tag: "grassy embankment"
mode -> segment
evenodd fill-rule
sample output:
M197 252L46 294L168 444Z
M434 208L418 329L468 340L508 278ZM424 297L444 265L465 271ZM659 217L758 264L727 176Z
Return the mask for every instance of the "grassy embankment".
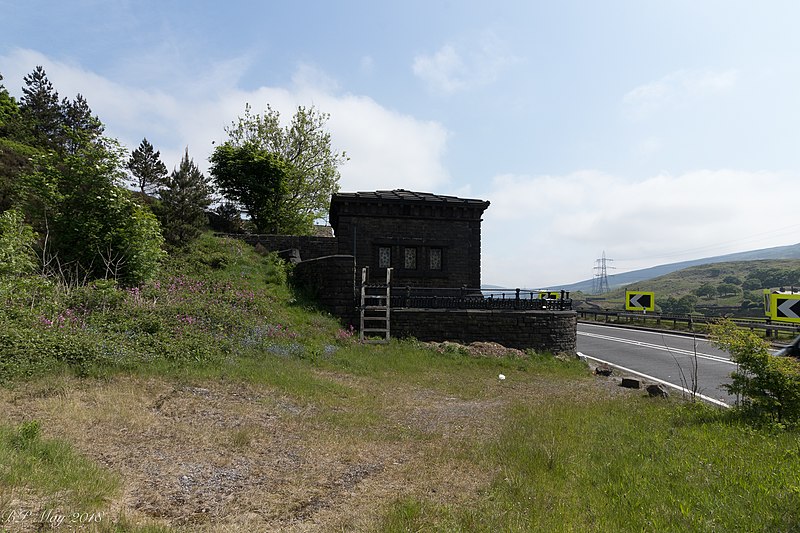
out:
M786 531L800 528L800 436L793 430L747 426L732 415L706 406L647 399L589 375L581 363L531 353L526 357L472 357L456 345L436 349L407 339L384 346L361 346L330 317L316 312L285 287L282 270L241 244L204 237L190 256L170 261L159 280L126 292L103 284L69 290L35 281L6 280L0 332L4 386L0 391L0 515L9 531L34 530L48 521L103 531L357 530L580 531Z

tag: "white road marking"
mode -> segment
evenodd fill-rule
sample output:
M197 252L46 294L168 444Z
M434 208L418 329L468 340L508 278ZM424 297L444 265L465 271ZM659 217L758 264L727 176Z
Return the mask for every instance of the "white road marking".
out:
M697 397L716 405L730 409L730 405L722 401L699 393L695 393L681 386L660 379L607 361L578 352L577 354L580 358L593 360L601 363L647 379L671 387L691 396L693 394Z
M621 338L608 335L578 331L578 335L615 342L644 347L650 349L664 351L668 352L672 354L677 354L689 356L696 356L702 359L729 364L736 367L736 363L727 358L715 355L702 353L689 350L665 346L664 344L657 344Z

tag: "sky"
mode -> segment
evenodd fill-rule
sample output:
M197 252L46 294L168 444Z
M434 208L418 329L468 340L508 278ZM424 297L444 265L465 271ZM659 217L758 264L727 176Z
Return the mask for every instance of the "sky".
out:
M300 104L330 114L327 126L337 150L345 150L350 160L340 168L341 192L405 189L491 201L482 222L482 282L503 287L548 288L592 278L604 253L609 275L669 263L800 242L800 92L800 3L793 0L604 0L516 1L428 0L254 1L0 0L0 73L10 94L21 97L24 77L41 64L61 97L84 96L106 127L106 133L133 151L146 136L170 170L177 166L185 149L204 172L214 144L226 141L225 129L250 106L262 113L269 103L287 122Z

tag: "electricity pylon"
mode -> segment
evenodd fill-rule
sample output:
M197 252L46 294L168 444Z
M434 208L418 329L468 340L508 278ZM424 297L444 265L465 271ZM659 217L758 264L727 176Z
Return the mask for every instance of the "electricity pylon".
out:
M604 250L601 258L595 261L593 283L592 294L602 294L610 291L608 280L607 270L615 267L607 265L614 260L607 258Z

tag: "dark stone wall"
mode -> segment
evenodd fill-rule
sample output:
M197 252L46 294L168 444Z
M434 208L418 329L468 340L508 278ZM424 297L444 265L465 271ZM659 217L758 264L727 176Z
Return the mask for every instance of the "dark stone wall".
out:
M305 291L311 297L315 299L323 309L338 317L347 325L359 326L358 301L359 294L356 289L354 258L348 255L334 255L306 260L295 265L292 274L292 283Z
M353 216L341 215L335 232L338 243L338 253L355 255L357 267L370 266L372 280L385 280L385 270L377 268L378 261L377 250L378 246L390 246L392 250L393 284L402 286L431 287L480 287L480 264L481 260L480 219L389 218L381 216ZM417 269L405 270L403 256L405 247L415 247L417 251ZM440 248L442 252L442 270L430 270L428 252L431 248Z
M411 309L391 309L391 335L397 337L412 337L424 341L451 341L466 344L477 341L496 342L506 347L550 352L555 354L562 353L575 354L577 350L577 313L573 311L525 311L501 310Z
M334 255L338 254L338 247L336 237L303 236L281 235L241 234L239 235L233 234L225 236L241 239L254 246L260 243L266 250L276 252L285 250L296 249L300 251L300 260L305 260Z

